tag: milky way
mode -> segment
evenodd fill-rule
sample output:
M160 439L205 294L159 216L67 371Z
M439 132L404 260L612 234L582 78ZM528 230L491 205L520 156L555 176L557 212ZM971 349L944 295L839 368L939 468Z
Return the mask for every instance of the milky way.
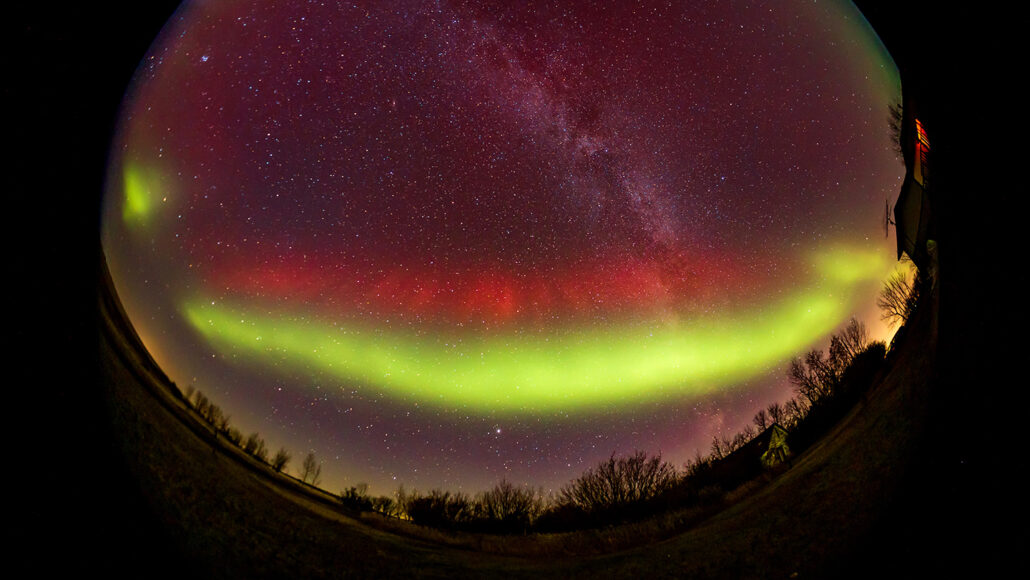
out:
M882 334L871 308L878 284L891 269L891 242L881 232L883 201L897 190L903 170L887 136L887 106L899 98L896 69L866 23L850 2L617 2L613 3L337 2L188 2L173 16L143 61L126 98L110 164L103 241L119 295L148 348L178 385L194 384L231 415L233 423L299 455L313 450L324 462L329 489L366 481L381 494L398 486L476 490L502 479L554 488L609 454L643 449L681 464L717 436L736 433L758 409L791 396L783 374L790 358L821 344L853 314Z

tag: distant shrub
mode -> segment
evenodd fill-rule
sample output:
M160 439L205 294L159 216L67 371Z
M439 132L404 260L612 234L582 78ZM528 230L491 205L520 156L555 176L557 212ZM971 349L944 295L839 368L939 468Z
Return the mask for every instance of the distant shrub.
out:
M353 486L340 492L339 497L342 504L351 509L357 511L372 511L373 507L372 499L367 496L367 484L362 483L356 486Z
M290 454L282 446L276 453L271 462L271 465L275 471L280 472L285 468L291 458Z
M406 499L405 511L412 521L418 524L446 529L452 529L461 524L466 524L474 519L474 505L468 495L460 492L454 494L438 489L434 489L426 495L422 495L417 492L413 492Z
M671 464L662 461L660 456L648 457L643 451L637 451L634 455L617 458L613 455L610 459L589 470L568 485L563 487L559 494L559 502L579 508L588 513L637 504L651 500L671 488L677 482L677 472Z
M386 496L379 496L370 498L371 506L371 511L376 512L388 517L395 517L399 515L400 508L398 503L393 498Z
M194 410L202 417L206 417L206 414L210 405L210 400L200 391L198 390L193 392L192 402Z
M264 440L256 432L249 435L243 444L244 451L263 461L267 461L267 451Z
M544 501L541 492L532 488L516 486L507 480L503 480L492 489L479 495L476 501L476 515L482 522L479 526L486 531L501 533L523 532L543 513Z
M309 452L305 458L301 466L300 473L302 481L309 483L314 486L317 486L320 482L321 466L318 462L314 454Z
M225 417L220 407L212 403L209 403L206 408L203 416L208 422L208 423L217 428Z
M685 477L689 478L698 476L709 471L711 468L713 460L713 456L708 456L702 457L698 452L694 459L688 462L685 467Z

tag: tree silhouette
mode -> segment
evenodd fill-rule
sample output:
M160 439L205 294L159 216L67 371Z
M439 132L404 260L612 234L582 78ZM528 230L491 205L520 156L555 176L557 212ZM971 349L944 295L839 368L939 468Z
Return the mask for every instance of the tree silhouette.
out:
M348 507L357 511L369 511L373 510L375 505L372 499L367 496L368 483L360 483L356 486L353 486L340 492L339 496L341 503Z
M695 477L702 473L711 467L714 457L710 455L702 457L699 450L697 451L694 458L685 465L686 477Z
M614 507L637 503L652 499L671 488L677 480L676 470L671 464L662 461L660 456L648 457L644 451L638 451L634 455L618 458L614 456L591 469L559 491L559 500L563 503L577 507L589 513Z
M849 363L868 346L869 341L865 326L854 318L850 318L848 325L839 334L832 337L829 352L832 363L838 370L838 376Z
M516 486L506 480L502 480L495 487L481 495L476 503L481 516L494 521L503 523L510 527L526 527L539 516L543 509L543 500L539 493L531 488Z
M267 458L267 451L264 440L260 437L258 433L254 432L247 437L243 444L243 449L248 453L263 461Z
M320 482L321 466L312 452L309 452L302 463L300 472L302 481L309 483L314 486L317 486Z
M758 411L753 418L753 422L759 431L764 431L769 425L769 416L764 409Z
M399 503L392 498L387 496L380 496L371 498L371 510L388 517L396 517L399 512Z
M468 523L474 516L474 504L466 494L460 492L452 494L435 488L425 496L416 491L406 496L404 510L414 523L442 528L452 528L459 524Z
M193 406L197 413L203 417L207 418L208 409L211 404L209 398L200 391L198 390L193 393Z
M213 426L217 428L223 419L224 415L220 407L212 403L209 403L203 415L206 420Z
M280 472L283 470L291 458L290 454L282 446L276 453L272 460L271 465L275 471Z
M787 427L795 427L805 416L809 406L801 399L794 397L789 400L785 405L784 412L785 422Z
M824 356L822 350L813 350L807 353L804 358L792 360L788 371L788 378L794 386L797 393L805 398L810 406L833 392L848 366L867 346L868 339L866 330L863 324L852 318L844 329L831 337L828 355Z
M230 415L222 414L216 424L218 431L224 434L228 434L230 427Z
M911 281L904 272L896 272L886 281L877 298L877 304L881 311L881 319L887 322L892 328L899 323L903 325L908 319L917 305L922 283L922 274L917 271Z
M728 452L728 445L717 436L713 436L713 439L711 447L711 457L715 459L722 459Z
M795 359L791 361L789 369L788 376L796 391L810 403L814 403L827 393L832 385L832 375L822 351L814 350L807 353L803 359Z
M892 147L899 156L903 157L903 147L901 138L902 134L903 114L902 103L894 103L888 106L888 128L892 142Z

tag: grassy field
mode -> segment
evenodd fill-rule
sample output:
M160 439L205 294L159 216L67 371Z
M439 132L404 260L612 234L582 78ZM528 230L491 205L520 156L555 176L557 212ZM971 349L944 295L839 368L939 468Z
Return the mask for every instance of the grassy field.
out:
M676 577L723 578L845 575L897 494L924 425L921 413L933 375L936 334L936 300L932 300L911 323L908 338L878 384L835 429L778 476L731 493L719 509L666 514L649 521L602 530L519 537L499 537L439 532L369 514L356 519L337 507L332 498L260 464L218 436L172 393L163 374L151 363L120 316L115 300L102 303L103 325L100 356L107 404L129 475L147 511L161 528L162 549L180 562L187 574L219 578L299 577L306 578L366 577Z

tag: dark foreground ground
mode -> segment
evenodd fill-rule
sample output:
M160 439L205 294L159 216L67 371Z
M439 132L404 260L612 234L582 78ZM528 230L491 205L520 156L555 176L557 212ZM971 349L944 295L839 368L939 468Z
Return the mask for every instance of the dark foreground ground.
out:
M118 354L119 343L99 340L104 321L97 307L97 210L106 153L119 98L141 54L171 10L154 2L145 7L124 4L17 10L4 21L5 99L14 124L4 135L17 150L4 175L10 272L4 283L25 295L9 303L7 410L8 480L15 482L4 521L14 575L71 577L89 571L105 577L542 576L790 577L995 577L1022 552L1022 480L1015 475L1025 379L1026 273L1020 250L1026 219L1018 210L1023 193L1024 97L1016 87L1022 21L990 2L945 9L928 2L860 3L908 76L905 90L919 90L933 120L935 172L940 214L940 280L934 312L889 376L847 420L779 479L695 529L665 541L602 556L541 559L497 556L439 547L304 510L249 471L215 453L134 382L141 380Z
M319 505L316 497L293 490L222 448L205 431L192 428L174 398L168 396L158 372L150 367L108 301L101 310L104 317L100 357L105 398L118 439L116 446L143 513L152 515L162 535L152 547L165 552L189 574L207 577L447 577L451 576L518 577L562 576L739 578L744 577L842 575L872 556L866 540L897 496L924 429L926 404L933 381L937 334L936 300L930 300L910 327L911 339L903 345L891 371L842 424L770 484L695 528L664 541L591 557L565 556L536 548L562 541L554 536L518 539L508 556L455 548L383 532ZM606 533L589 537L604 543Z

